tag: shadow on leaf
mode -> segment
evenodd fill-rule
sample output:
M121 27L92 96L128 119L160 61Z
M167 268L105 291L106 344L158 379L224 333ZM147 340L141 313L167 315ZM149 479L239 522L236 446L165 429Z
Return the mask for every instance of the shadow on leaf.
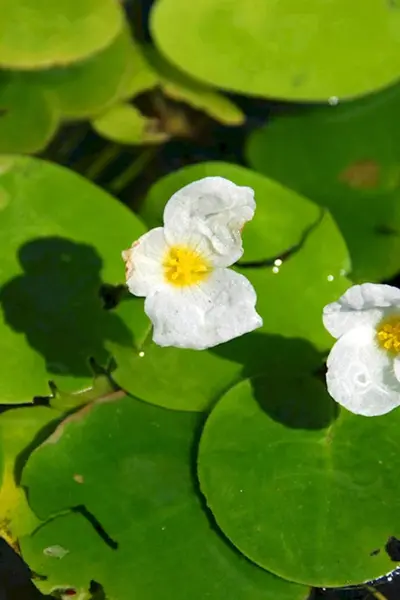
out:
M254 397L265 412L274 420L290 428L309 429L325 428L336 419L338 412L337 404L330 398L319 379L321 366L325 356L306 340L298 338L286 338L281 336L255 332L211 349L213 353L243 365L243 378L251 377Z
M4 312L6 323L14 330L25 335L29 345L44 357L48 373L61 375L84 376L90 375L88 359L93 356L100 364L104 364L109 357L104 345L105 340L115 341L122 345L133 346L133 340L131 332L117 315L104 309L99 293L102 286L101 276L102 260L93 246L58 237L48 237L31 240L19 248L18 257L23 270L22 274L5 283L0 292L0 303Z

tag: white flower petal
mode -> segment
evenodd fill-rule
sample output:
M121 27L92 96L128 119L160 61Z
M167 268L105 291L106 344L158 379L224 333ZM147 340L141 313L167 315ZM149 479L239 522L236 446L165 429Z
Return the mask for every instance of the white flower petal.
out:
M230 266L242 256L243 252L241 237L241 230L246 222L253 218L255 210L254 192L251 188L238 186L232 182L221 177L207 177L186 186L174 194L165 207L164 215L165 237L171 245L185 243L189 245L198 244L202 237L208 246L207 256L212 258L213 265L220 267Z
M159 227L152 230L142 236L134 243L130 249L123 251L122 256L126 263L126 279L128 288L131 293L137 296L145 296L165 286L165 282L162 264L167 247L164 235L163 228Z
M325 327L336 339L353 328L365 325L374 327L392 307L400 306L400 289L388 285L365 283L366 284L351 286L338 301L325 306L323 313L323 322Z
M400 383L400 356L396 356L394 360L394 372L397 379Z
M380 349L375 342L375 331L367 326L352 329L337 341L331 351L327 362L328 370L326 378L329 393L337 402L352 412L366 416L373 416L385 414L400 405L400 383L396 378L394 372L393 358L386 352Z
M145 310L154 325L153 339L159 346L174 346L183 348L202 349L209 348L240 336L262 326L262 320L255 310L256 298L255 290L247 279L242 275L227 269L216 269L205 282L195 286L176 288L169 287L149 296L145 303Z

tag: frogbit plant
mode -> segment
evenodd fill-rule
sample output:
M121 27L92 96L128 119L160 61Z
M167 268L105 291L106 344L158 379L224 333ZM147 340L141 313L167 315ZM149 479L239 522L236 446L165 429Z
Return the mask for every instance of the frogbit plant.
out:
M328 370L326 380L329 393L335 400L353 413L368 416L384 415L400 405L400 290L389 285L366 283L351 287L339 300L326 306L323 312L323 321L326 328L337 340L329 355L327 363Z
M246 222L252 219L255 211L254 191L248 187L238 186L223 177L207 177L188 185L174 194L166 205L164 213L164 227L157 227L140 237L123 255L126 265L127 286L132 294L146 297L145 311L153 324L153 341L161 346L174 346L182 348L205 349L235 338L262 326L262 319L255 310L256 292L245 276L227 268L235 263L243 254L241 232Z

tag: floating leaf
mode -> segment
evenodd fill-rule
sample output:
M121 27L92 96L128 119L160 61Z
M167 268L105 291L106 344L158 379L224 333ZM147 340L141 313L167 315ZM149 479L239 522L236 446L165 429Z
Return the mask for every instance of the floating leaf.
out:
M0 397L4 403L31 401L34 395L48 395L48 381L53 380L65 391L88 388L93 377L87 360L92 356L101 364L108 360L109 355L105 347L106 340L112 339L124 345L134 346L134 335L115 313L105 310L99 293L103 284L121 284L124 277L121 250L144 232L145 228L132 213L103 191L79 176L60 167L31 158L3 157L0 163L0 231L2 236L0 264L0 351L2 358L2 376L0 382Z
M19 486L19 478L21 470L21 460L28 448L43 428L59 418L59 413L48 408L43 407L21 408L3 412L0 416L0 534L11 546L18 548L18 540L20 536L28 534L39 524L39 520L32 512L28 505L24 489Z
M47 144L56 131L59 119L57 110L53 107L49 97L45 91L33 87L21 77L0 71L0 153L33 153L42 150Z
M276 179L331 210L347 242L352 260L352 277L358 281L377 281L391 277L400 270L400 134L400 84L385 91L353 102L329 107L310 108L291 115L277 117L264 128L257 131L250 137L248 147L249 163L258 171Z
M32 84L49 90L52 94L56 103L64 118L72 119L89 117L103 110L119 98L125 88L128 71L134 68L135 59L133 42L131 40L129 32L126 27L107 48L85 60L63 68L54 68L25 74L25 78Z
M159 84L159 78L157 73L153 70L145 56L143 51L143 47L139 45L137 41L133 41L133 44L131 52L131 62L132 68L127 74L124 93L121 99L128 100L154 88Z
M199 0L192 5L184 0L158 0L152 13L151 23L153 35L161 51L169 60L192 76L213 85L245 94L294 100L325 100L331 97L350 97L364 94L385 86L398 79L400 72L400 19L398 2L334 0L329 2L289 0L278 3L274 0L264 0L253 3L243 0L220 3L210 0Z
M117 103L93 121L92 126L97 133L105 138L118 143L138 145L143 144L153 144L160 143L168 139L169 135L162 131L156 119L147 118L136 108L132 105L124 103Z
M144 50L145 55L151 67L158 75L159 79L159 83L165 95L176 101L187 103L194 108L204 112L216 120L226 125L239 125L243 124L245 117L243 113L234 103L224 96L203 83L189 76L184 72L179 70L170 63L153 47L146 47Z
M332 346L333 340L322 325L322 311L324 306L341 296L352 283L345 277L350 265L347 250L340 233L330 215L326 213L320 222L309 234L301 247L280 264L278 260L273 266L247 269L242 267L241 272L248 277L253 284L258 294L258 307L264 321L263 329L269 333L287 338L292 337L306 339L322 352Z
M292 376L289 369L284 377L247 380L231 389L217 404L207 422L201 440L198 460L201 488L218 524L231 541L251 560L282 577L320 587L358 584L389 573L395 566L385 549L390 536L399 536L400 530L397 518L399 507L400 485L396 467L399 455L398 434L400 410L378 418L361 417L340 409L328 395L323 384L311 378Z
M48 578L40 586L48 592L55 586L68 586L80 593L88 588L92 578L101 583L107 596L116 600L125 600L128 596L145 599L165 598L202 600L206 598L218 600L226 593L238 600L306 600L308 588L285 582L252 565L232 549L210 524L193 480L193 446L202 417L192 414L167 411L142 403L132 398L126 398L117 402L94 404L60 426L48 441L32 454L23 472L23 483L28 489L31 506L42 519L47 519L73 506L85 506L84 513L64 514L48 521L31 536L21 540L22 554L32 569ZM42 551L55 543L69 551L61 560L56 560ZM101 536L92 526L95 521L99 523L103 532ZM92 515L91 520L85 518L85 514Z
M244 120L244 114L233 102L206 85L190 77L177 69L167 61L152 46L141 46L136 42L131 52L132 58L132 67L125 79L125 90L123 94L124 99L133 98L144 92L159 90L167 97L178 102L185 103L194 108L227 125L241 125ZM141 142L143 135L142 131L146 121L142 115L127 105L115 107L94 122L94 127L101 135L119 142L136 144ZM159 118L164 122L164 130L172 135L183 132L187 129L188 125L172 106L168 106L163 97L154 95L152 103ZM131 125L127 134L121 125L115 123L126 120ZM168 134L160 132L158 140L156 134L152 136L155 141L164 141Z
M344 275L349 268L348 254L340 234L328 212L318 219L319 211L312 203L288 191L271 181L243 168L223 163L208 163L184 169L162 179L151 190L143 208L143 216L151 226L160 224L164 204L176 190L193 180L209 175L220 175L231 178L235 183L255 187L258 204L255 219L245 227L245 253L243 262L261 259L260 266L239 269L254 285L258 295L257 309L265 321L261 329L208 351L185 350L174 348L161 348L143 338L134 350L111 340L106 344L118 365L112 376L120 386L143 400L177 410L205 410L217 400L220 395L241 377L264 372L286 372L291 369L297 372L312 372L320 367L321 354L331 346L332 339L322 325L322 310L325 304L337 299L351 284ZM122 320L134 327L138 317L127 305L118 307L116 314L123 310ZM305 241L285 260L272 261L274 257L299 244L304 232L308 232ZM272 258L267 267L262 261L266 258Z
M243 235L245 254L244 259L248 262L276 257L283 253L299 242L307 229L318 221L320 214L319 208L313 203L273 181L255 172L237 165L223 162L206 162L185 167L162 178L152 186L144 203L140 208L140 214L150 228L163 224L163 213L165 205L171 196L182 187L196 180L210 176L220 176L229 179L238 185L249 186L254 189L257 207L254 219L246 224Z
M59 0L52 2L45 0L0 0L0 12L2 16L0 23L0 65L7 68L30 69L66 65L100 51L113 41L122 26L123 20L122 9L115 0Z

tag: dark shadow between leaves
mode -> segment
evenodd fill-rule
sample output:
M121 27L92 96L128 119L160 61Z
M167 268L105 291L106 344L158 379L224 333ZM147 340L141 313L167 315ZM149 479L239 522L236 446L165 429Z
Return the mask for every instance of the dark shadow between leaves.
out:
M331 399L320 382L319 372L325 356L316 350L314 346L305 340L298 338L291 338L254 332L212 349L212 351L220 356L243 364L243 377L251 377L255 398L265 412L274 420L292 428L309 429L321 429L326 427L336 419L338 414L337 404Z
M6 323L17 332L24 334L29 345L43 356L49 374L77 376L90 376L89 357L94 356L99 363L104 364L109 357L104 344L107 339L126 346L133 346L132 334L119 317L112 312L105 310L99 294L104 284L101 279L102 260L94 247L60 237L45 237L32 240L24 244L19 250L18 256L23 273L4 284L0 292L0 304L4 312Z
M31 580L32 574L29 568L18 554L7 544L5 540L0 537L0 600L38 600L46 598L37 589Z

